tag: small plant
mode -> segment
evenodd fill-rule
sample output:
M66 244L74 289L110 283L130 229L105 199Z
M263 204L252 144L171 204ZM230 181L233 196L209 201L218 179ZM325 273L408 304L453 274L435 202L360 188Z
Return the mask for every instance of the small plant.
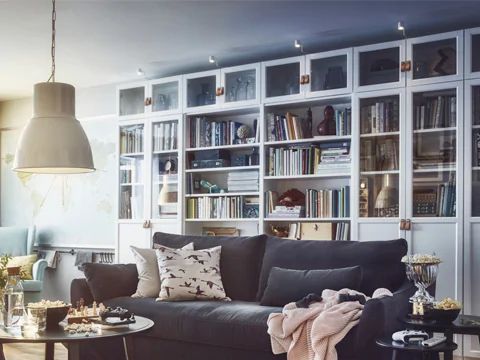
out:
M11 256L5 254L0 257L0 291L4 289L6 285L8 276L7 271L7 265L9 261L11 258Z

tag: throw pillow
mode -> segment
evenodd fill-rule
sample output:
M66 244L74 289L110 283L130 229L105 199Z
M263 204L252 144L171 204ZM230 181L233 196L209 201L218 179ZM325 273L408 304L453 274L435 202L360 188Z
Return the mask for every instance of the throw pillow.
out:
M33 265L37 260L37 254L33 254L31 255L19 256L13 257L9 260L7 264L7 268L10 267L20 267L20 278L23 280L33 280L33 275L32 271Z
M362 274L362 270L360 266L356 266L346 268L319 270L296 270L273 267L270 272L266 288L261 301L261 305L274 306L283 306L291 302L296 302L311 293L321 295L324 289L339 290L346 288L357 290L361 282Z
M160 276L161 280L161 289L157 301L207 300L230 300L226 296L221 277L220 270L220 265L221 245L210 249L197 250L173 249L162 247L156 250Z
M130 246L132 252L135 260L138 274L138 279L137 290L131 297L140 298L157 297L160 291L160 277L155 249L160 246L154 243L154 249L140 248L134 246ZM193 242L184 246L183 249L187 249L194 250Z
M90 263L84 263L84 272L86 279L88 285L95 301L98 303L108 299L125 296L130 296L136 291L138 280L138 276L136 266L135 264L112 264Z

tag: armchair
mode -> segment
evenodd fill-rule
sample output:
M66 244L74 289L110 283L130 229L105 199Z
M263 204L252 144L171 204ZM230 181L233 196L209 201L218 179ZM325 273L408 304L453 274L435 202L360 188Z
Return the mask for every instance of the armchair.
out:
M35 227L0 227L0 254L7 254L11 256L20 256L32 254L35 237ZM47 260L41 259L35 262L32 269L33 280L23 280L22 283L24 290L26 303L31 302L39 301L41 298L45 270L47 266Z

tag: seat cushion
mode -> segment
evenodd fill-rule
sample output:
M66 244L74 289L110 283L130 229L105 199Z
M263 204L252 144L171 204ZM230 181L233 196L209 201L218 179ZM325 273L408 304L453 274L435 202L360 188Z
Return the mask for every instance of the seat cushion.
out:
M156 326L147 335L164 339L212 345L257 351L271 351L269 335L267 333L267 320L270 313L281 311L282 308L261 306L257 303L237 301L228 302L210 301L168 302L158 302L150 298L141 298L121 297L106 301L105 305L125 307L137 315L148 317L154 321Z
M299 270L328 269L342 268L360 265L362 269L362 279L358 290L370 296L374 290L380 287L385 287L392 291L398 289L405 280L405 268L400 259L407 253L408 246L404 239L380 241L368 241L364 242L352 241L327 241L289 240L272 237L268 237L265 250L259 284L258 301L262 298L272 267L276 267Z
M258 283L262 259L265 247L265 241L266 237L263 235L248 237L208 236L178 235L156 232L153 239L154 243L173 248L179 248L191 242L194 242L194 248L198 250L220 246L222 247L220 262L220 270L225 291L227 296L234 300L254 301L258 288Z

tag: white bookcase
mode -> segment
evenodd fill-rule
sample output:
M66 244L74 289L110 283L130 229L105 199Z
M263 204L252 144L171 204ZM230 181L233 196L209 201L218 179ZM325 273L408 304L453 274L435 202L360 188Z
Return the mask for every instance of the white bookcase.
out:
M403 237L409 242L411 252L435 253L442 258L437 287L439 297L454 297L463 301L466 313L479 313L480 287L475 275L479 272L480 240L480 165L476 156L476 133L480 137L480 37L480 29L466 30L306 55L149 81L118 87L119 132L138 127L143 129L143 148L130 152L118 150L122 164L136 164L135 178L126 181L119 172L118 261L131 261L129 245L150 246L153 233L157 231L191 234L199 234L207 227L236 227L243 236L271 232L272 226L286 226L290 223L348 223L350 239L364 241ZM265 212L266 191L281 193L289 189L336 189L350 185L348 217L304 217L293 219L271 216ZM348 143L352 159L348 171L277 175L269 173L271 149L322 145L334 142ZM328 104L336 110L351 109L351 132L347 134L281 140L269 138L271 114L294 114L305 120L309 108L313 113L312 127L314 136ZM198 218L189 211L189 204L200 200L207 203L218 197L244 199L248 197L259 198L258 216L234 218ZM218 123L231 121L248 126L251 138L255 128L259 136L247 143L228 142L192 144L191 131L198 118ZM202 178L227 190L229 173L258 172L258 190L237 190L225 193L211 194L192 186ZM254 163L224 163L222 167L199 167L192 162L211 150L222 153L251 155L254 149L259 159ZM156 126L176 122L177 145L175 149L158 149L155 144ZM176 214L162 214L158 200L175 191L177 196ZM132 198L138 199L137 209L127 217L122 210L122 191L130 189ZM464 352L470 356L480 356L479 340L466 338ZM177 173L175 182L164 178L165 162L174 159ZM379 116L375 126L364 123L369 116Z

